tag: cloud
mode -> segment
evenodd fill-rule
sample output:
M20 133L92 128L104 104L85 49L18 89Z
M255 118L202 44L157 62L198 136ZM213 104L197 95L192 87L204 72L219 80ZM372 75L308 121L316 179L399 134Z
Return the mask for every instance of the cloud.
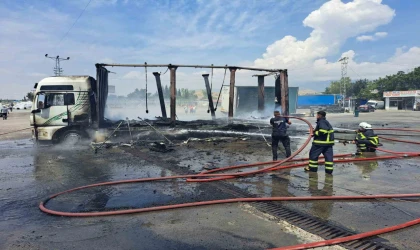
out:
M51 75L54 62L43 57L46 53L65 57L70 56L71 60L62 63L65 74L74 75L86 74L96 76L94 63L160 63L237 65L289 69L290 84L304 88L322 89L321 81L336 80L340 75L340 64L336 61L345 54L350 58L348 75L356 77L355 71L360 76L372 78L411 68L420 60L418 47L409 48L398 45L393 56L381 62L360 62L356 49L351 51L351 44L345 41L356 41L357 37L368 36L378 39L386 37L387 33L377 31L392 21L395 11L378 0L356 0L343 2L339 0L302 0L298 1L286 0L247 1L199 0L160 1L150 0L93 0L83 15L61 43L60 40L87 4L88 0L63 1L58 5L51 6L47 1L23 2L19 5L15 5L10 1L0 1L0 49L0 69L3 79L0 83L0 89L8 88L7 95L19 97L31 90L34 83L40 81L42 74ZM136 88L146 88L144 68L107 67L117 74L110 74L110 83L115 85L119 95L130 93ZM210 73L209 69L192 69L178 68L177 73L177 88L204 89L203 72ZM152 72L161 71L162 85L169 85L169 71L165 75L166 68L148 68L148 89L154 93L156 84ZM257 73L241 70L236 73L236 85L256 85L257 79L251 76ZM224 69L214 70L213 88L218 90L224 79ZM274 78L266 78L266 86L273 86ZM224 84L229 83L229 71L227 71ZM309 28L310 34L302 36ZM287 34L292 31L300 35ZM4 97L4 92L0 92L0 97Z
M386 32L377 32L373 35L366 35L358 36L356 39L361 42L366 41L375 41L381 38L383 38L387 36L389 34Z
M143 79L144 77L144 75L138 71L131 71L127 73L121 78L123 79L136 80Z
M354 78L375 78L420 65L420 48L418 47L396 49L394 56L382 62L377 63L371 62L358 62L356 52L352 50L347 51L340 54L340 50L345 42L350 38L355 37L362 41L375 40L387 36L387 32L377 32L370 36L362 35L368 32L373 32L379 27L390 23L395 15L395 11L388 6L383 4L381 0L355 0L346 4L339 0L333 0L324 4L318 9L310 13L303 21L303 25L313 29L306 40L298 40L295 36L288 35L268 46L265 53L259 58L255 60L253 65L257 67L280 68L289 68L289 82L308 87L312 85L303 83L335 80L340 77L341 64L337 61L343 56L349 56L348 75ZM326 58L336 58L331 62Z
M306 40L300 41L295 37L288 35L268 46L262 58L255 60L255 66L291 68L301 67L302 63L307 64L317 59L336 54L347 39L363 33L373 31L378 27L390 23L396 12L387 6L382 4L380 0L355 0L346 4L338 0L333 0L324 4L318 9L309 14L303 21L304 26L314 28Z
M386 32L376 32L375 35L375 37L379 37L382 38L387 36L389 34Z
M363 36L358 36L356 39L361 42L364 41L372 41L376 40L374 36L362 35Z

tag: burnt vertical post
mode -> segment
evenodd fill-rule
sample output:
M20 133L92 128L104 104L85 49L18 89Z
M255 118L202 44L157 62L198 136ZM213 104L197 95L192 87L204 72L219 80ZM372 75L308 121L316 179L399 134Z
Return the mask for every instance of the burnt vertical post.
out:
M174 123L176 120L176 73L177 67L172 65L169 65L170 75L170 109L171 121Z
M156 72L153 72L154 77L155 75L156 81L156 82L160 104L162 116L163 118L167 118L166 108L165 105L163 92L161 82L160 73Z
M276 74L275 83L275 95L274 106L274 110L278 110L279 106L281 109L281 89L280 78L280 74Z
M264 111L265 107L265 102L264 97L265 99L264 86L264 76L260 75L258 77L258 111Z
M100 120L100 91L99 93L100 87L100 83L101 77L100 72L101 74L100 66L98 65L96 65L96 72L97 70L96 79L96 91L95 95L96 103L96 123L95 128L97 129L99 128Z
M210 85L208 77L209 77L209 74L205 74L201 75L203 76L206 88L209 104L209 108L210 108L212 119L214 119L216 118L215 113L213 102L213 100Z
M237 68L231 67L229 68L230 72L230 83L229 100L229 106L228 115L229 119L233 118L234 101L235 85L235 75Z
M281 103L282 111L283 115L289 115L289 94L288 81L288 77L287 70L282 70L280 73L280 78L281 96Z

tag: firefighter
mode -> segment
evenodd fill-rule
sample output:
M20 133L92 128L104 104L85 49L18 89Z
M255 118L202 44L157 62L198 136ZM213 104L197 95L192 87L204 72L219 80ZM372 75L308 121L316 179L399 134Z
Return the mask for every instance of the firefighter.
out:
M270 118L270 124L271 124L273 128L272 135L272 145L273 161L277 161L278 155L277 153L278 149L278 145L280 141L281 141L285 149L287 158L291 156L290 142L290 138L287 134L287 126L292 124L291 123L288 118L284 117L281 116L279 111L274 111L274 118Z
M379 139L377 135L374 132L371 125L365 122L361 122L359 125L359 129L356 131L357 135L355 140L354 142L357 146L357 152L376 152L376 148L378 147L379 143Z
M334 131L331 125L326 119L326 111L317 111L317 125L312 136L314 137L313 142L311 149L309 153L309 165L305 169L305 171L317 172L318 168L318 158L321 153L325 156L325 172L328 174L332 174L333 170L333 157L334 135Z

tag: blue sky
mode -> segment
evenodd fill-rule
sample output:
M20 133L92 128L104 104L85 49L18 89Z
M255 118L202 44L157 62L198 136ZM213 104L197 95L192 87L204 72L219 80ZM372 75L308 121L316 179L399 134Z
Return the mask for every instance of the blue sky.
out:
M72 59L62 63L65 74L78 75L84 74L95 75L94 63L103 62L132 63L227 64L289 69L289 84L307 89L323 90L329 81L340 79L340 65L336 62L343 54L350 57L348 75L354 79L364 77L372 79L402 70L411 69L420 65L420 42L417 24L420 1L376 0L331 1L319 0L235 0L231 1L215 0L93 0L74 27L70 28L90 0L2 0L0 4L0 49L3 54L0 58L0 71L3 76L0 82L0 88L8 91L0 91L0 98L10 97L17 98L30 91L34 83L51 74L54 61L44 58L44 54L68 56ZM111 76L119 94L126 94L137 88L144 87L145 75L142 69L114 69ZM178 86L199 89L204 87L201 75L205 70L178 69ZM252 73L241 71L237 77L238 85L256 85L256 79L251 77ZM217 70L214 75L215 87L220 86L223 76L223 70ZM163 69L148 69L150 73ZM162 79L165 85L167 78L167 73ZM154 83L149 86L154 93Z

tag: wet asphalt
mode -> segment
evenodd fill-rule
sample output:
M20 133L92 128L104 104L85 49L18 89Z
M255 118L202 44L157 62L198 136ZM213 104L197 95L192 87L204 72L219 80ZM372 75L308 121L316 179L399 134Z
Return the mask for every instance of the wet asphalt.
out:
M239 204L235 204L120 216L89 218L69 218L47 215L38 210L39 202L54 193L78 186L100 182L125 179L173 175L172 167L176 171L176 167L168 163L158 166L155 158L149 162L117 148L104 150L95 155L89 147L66 149L53 147L34 148L30 140L0 141L0 209L1 213L0 230L0 249L262 249L301 242L297 235L281 226L275 221L269 220L245 209ZM64 211L98 211L179 203L193 201L218 199L233 197L212 186L201 184L187 184L182 181L169 181L157 183L132 184L85 190L58 197L47 204L49 208ZM146 149L140 149L133 152L144 151L141 155L147 158L150 152Z
M0 249L263 249L278 246L283 246L310 241L307 237L255 211L251 212L240 204L223 205L130 215L89 218L69 218L46 215L37 209L39 202L54 193L79 186L105 181L184 174L189 171L200 172L204 167L208 168L271 160L271 150L261 139L212 142L198 141L185 144L168 153L151 152L146 147L102 149L97 155L87 146L76 148L46 147L34 148L30 140L0 141ZM295 169L229 181L233 185L260 196L292 196L349 195L392 193L417 193L420 189L420 157L372 162L336 164L333 176L327 179L321 166L318 174L307 174L300 169ZM101 211L125 208L152 206L185 202L229 198L234 197L216 184L206 184L186 183L181 180L155 183L133 184L89 189L61 196L48 203L49 208L65 211ZM295 209L357 232L362 232L400 223L420 217L419 200L406 200L390 201L378 200L363 202L338 202L330 201L281 203L290 208ZM383 242L399 249L420 249L420 240L419 226L380 236ZM384 148L399 151L420 151L420 146L386 142ZM336 153L354 153L354 146L337 144L334 149ZM296 150L304 141L295 137L292 141L292 151ZM347 117L346 124L359 122ZM393 125L402 127L407 125L395 121ZM306 156L309 150L308 146L301 155ZM416 127L414 119L409 127ZM332 125L344 125L338 122ZM412 137L413 141L420 137Z

